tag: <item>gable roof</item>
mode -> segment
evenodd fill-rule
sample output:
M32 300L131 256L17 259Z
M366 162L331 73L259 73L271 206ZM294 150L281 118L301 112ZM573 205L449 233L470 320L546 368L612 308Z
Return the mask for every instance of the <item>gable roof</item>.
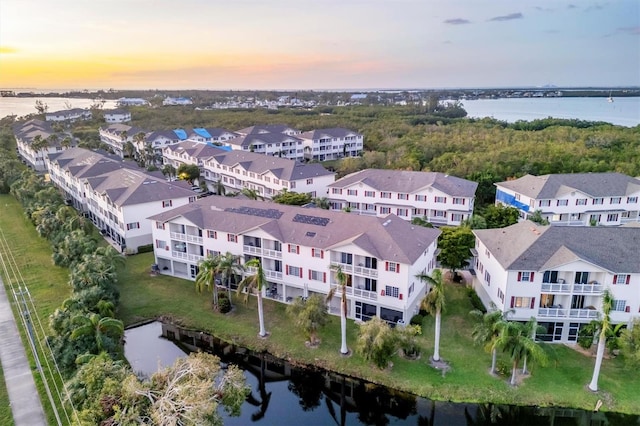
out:
M301 141L301 139L295 136L290 136L284 133L254 133L246 135L240 136L229 140L225 143L249 148L253 143L274 144L281 143L288 140Z
M238 234L259 228L285 243L328 249L347 244L354 244L377 258L411 265L438 239L439 230L414 225L394 215L381 218L355 215L319 209L313 209L249 200L240 200L228 197L212 196L150 217L149 219L162 222L171 220L181 216L203 229L209 229Z
M362 136L362 135L352 130L344 128L326 128L324 129L318 129L302 133L298 136L305 139L311 139L313 140L325 138L343 138L351 135L358 136Z
M521 270L540 271L581 259L612 272L623 273L640 273L640 227L587 227L541 226L529 221L523 221L505 228L473 231L476 236L487 248L505 270Z
M620 173L586 173L564 174L551 174L539 176L535 176L528 174L518 179L495 183L496 186L507 188L533 199L553 199L572 191L578 191L593 197L622 196L635 192L640 191L640 180Z
M178 143L167 146L165 149L169 149L178 155L184 153L192 157L200 159L205 159L221 153L227 152L226 150L209 144L190 140L186 140Z
M444 193L452 196L469 197L474 197L478 184L475 182L437 172L428 172L376 169L367 169L347 175L328 186L342 188L361 182L377 190L394 192L411 193L430 186Z
M280 124L274 124L270 125L256 125L241 129L234 132L243 135L254 134L259 133L261 134L266 133L283 133L287 131L292 131L298 134L298 130L286 125Z

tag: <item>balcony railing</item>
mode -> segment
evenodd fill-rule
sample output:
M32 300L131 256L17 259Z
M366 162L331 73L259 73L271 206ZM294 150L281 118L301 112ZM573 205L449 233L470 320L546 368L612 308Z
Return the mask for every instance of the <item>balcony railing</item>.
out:
M567 309L559 308L539 308L538 311L538 316L541 317L552 317L550 318L566 317L567 315Z
M370 300L377 300L377 294L378 293L362 289L355 288L347 286L346 289L346 294L357 297ZM342 295L342 286L338 284L334 283L335 284L331 284L331 289L335 288L335 295Z
M204 259L204 257L199 255L190 254L176 251L172 251L172 256L176 258L197 262Z
M378 272L376 269L368 268L361 266L355 266L351 264L347 264L333 261L331 263L332 266L339 266L343 272L349 273L353 273L364 276L369 277L374 277L374 278L378 276Z
M244 253L261 255L263 251L261 247L257 247L250 245L243 245L243 249Z
M269 279L282 280L283 274L283 273L278 271L266 269L262 268L266 278ZM249 275L255 274L257 272L257 268L255 267L245 267L245 272Z
M174 232L170 232L170 235L171 239L183 241L186 241L186 234Z
M281 259L282 257L282 253L283 252L264 248L262 252L263 252L263 255L267 257Z
M541 288L542 292L549 293L569 293L571 290L571 286L570 284L562 283L542 283L542 287Z
M569 312L569 317L572 318L593 319L597 319L598 317L598 311L594 309L571 309Z
M601 294L603 291L603 287L600 283L597 282L589 284L577 284L579 283L574 284L574 293L583 294Z
M186 234L186 241L189 242L201 244L203 243L203 238L199 236Z

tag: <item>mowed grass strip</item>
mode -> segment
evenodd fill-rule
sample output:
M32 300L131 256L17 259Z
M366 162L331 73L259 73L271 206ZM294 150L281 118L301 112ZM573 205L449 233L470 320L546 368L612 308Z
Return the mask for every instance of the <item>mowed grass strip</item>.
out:
M433 350L434 320L430 316L425 319L419 340L423 350L421 360L411 361L396 356L392 359L393 367L383 371L376 368L356 354L346 358L339 355L340 333L339 317L331 315L331 322L318 334L322 342L318 349L309 349L304 345L305 337L293 327L285 314L285 305L268 299L264 301L266 329L272 334L265 340L258 337L257 301L251 296L247 305L233 292L234 311L225 315L211 311L211 293L198 294L192 281L159 275L151 277L150 268L154 260L152 253L127 257L127 268L120 273L119 285L121 300L118 316L128 325L154 318L168 318L187 327L208 332L222 339L256 350L266 350L275 355L294 362L316 365L437 400L504 403L508 404L567 407L592 410L600 398L604 403L602 410L629 413L640 413L640 377L625 370L621 359L604 360L600 378L600 392L594 395L585 388L591 377L594 360L562 345L549 345L552 356L547 367L530 364L532 373L519 387L513 388L507 384L507 377L497 378L489 376L490 355L474 344L471 335L473 324L469 312L472 308L463 286L447 283L447 308L442 321L441 356L451 364L451 370L444 375L427 364ZM349 349L354 349L359 326L349 319L347 333ZM509 366L509 361L503 356L500 360Z
M21 277L26 285L32 297L37 311L31 312L35 330L43 345L43 334L36 317L40 320L45 333L49 333L48 323L50 314L54 312L71 293L68 283L68 269L54 266L51 259L52 252L49 242L39 236L31 222L25 216L22 208L15 198L9 195L0 195L0 229L11 250L11 255L15 261ZM25 332L19 320L18 326L34 376L36 384L49 424L57 424L45 390L41 375L36 372L36 365L32 354L27 342ZM3 275L8 295L11 299L9 279L14 283L14 277L12 273L9 277ZM50 356L44 353L39 353L40 358L48 378L52 377L44 362L44 356ZM0 406L8 408L8 398L5 402L6 393L0 393ZM14 316L18 318L19 313L12 301ZM52 391L56 392L53 383L49 383ZM57 381L58 389L62 389L61 382ZM5 425L1 413L0 424ZM61 408L58 404L58 410L63 417Z
M9 399L4 378L4 374L1 367L0 370L0 424L8 426L13 426L14 424L11 408L9 404Z

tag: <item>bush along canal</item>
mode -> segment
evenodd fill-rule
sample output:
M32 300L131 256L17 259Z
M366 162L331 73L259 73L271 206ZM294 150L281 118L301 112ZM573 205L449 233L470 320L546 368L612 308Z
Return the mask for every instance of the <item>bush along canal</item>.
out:
M172 365L175 359L189 351L203 350L217 355L223 364L236 364L242 369L252 391L244 403L239 418L221 412L225 425L246 425L256 422L265 425L443 425L532 425L619 426L640 425L640 416L549 407L544 408L509 405L437 402L351 377L312 367L295 365L266 353L257 353L222 341L214 336L197 331L184 329L172 324L154 322L126 330L125 355L137 373L149 376L160 366Z

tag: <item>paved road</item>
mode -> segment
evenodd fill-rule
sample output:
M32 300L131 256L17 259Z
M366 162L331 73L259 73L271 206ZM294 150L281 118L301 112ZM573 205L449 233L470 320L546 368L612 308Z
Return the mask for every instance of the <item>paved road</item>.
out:
M1 278L0 279L0 358L14 420L16 426L34 426L47 425L42 405L35 384L31 369L17 327L8 296Z

